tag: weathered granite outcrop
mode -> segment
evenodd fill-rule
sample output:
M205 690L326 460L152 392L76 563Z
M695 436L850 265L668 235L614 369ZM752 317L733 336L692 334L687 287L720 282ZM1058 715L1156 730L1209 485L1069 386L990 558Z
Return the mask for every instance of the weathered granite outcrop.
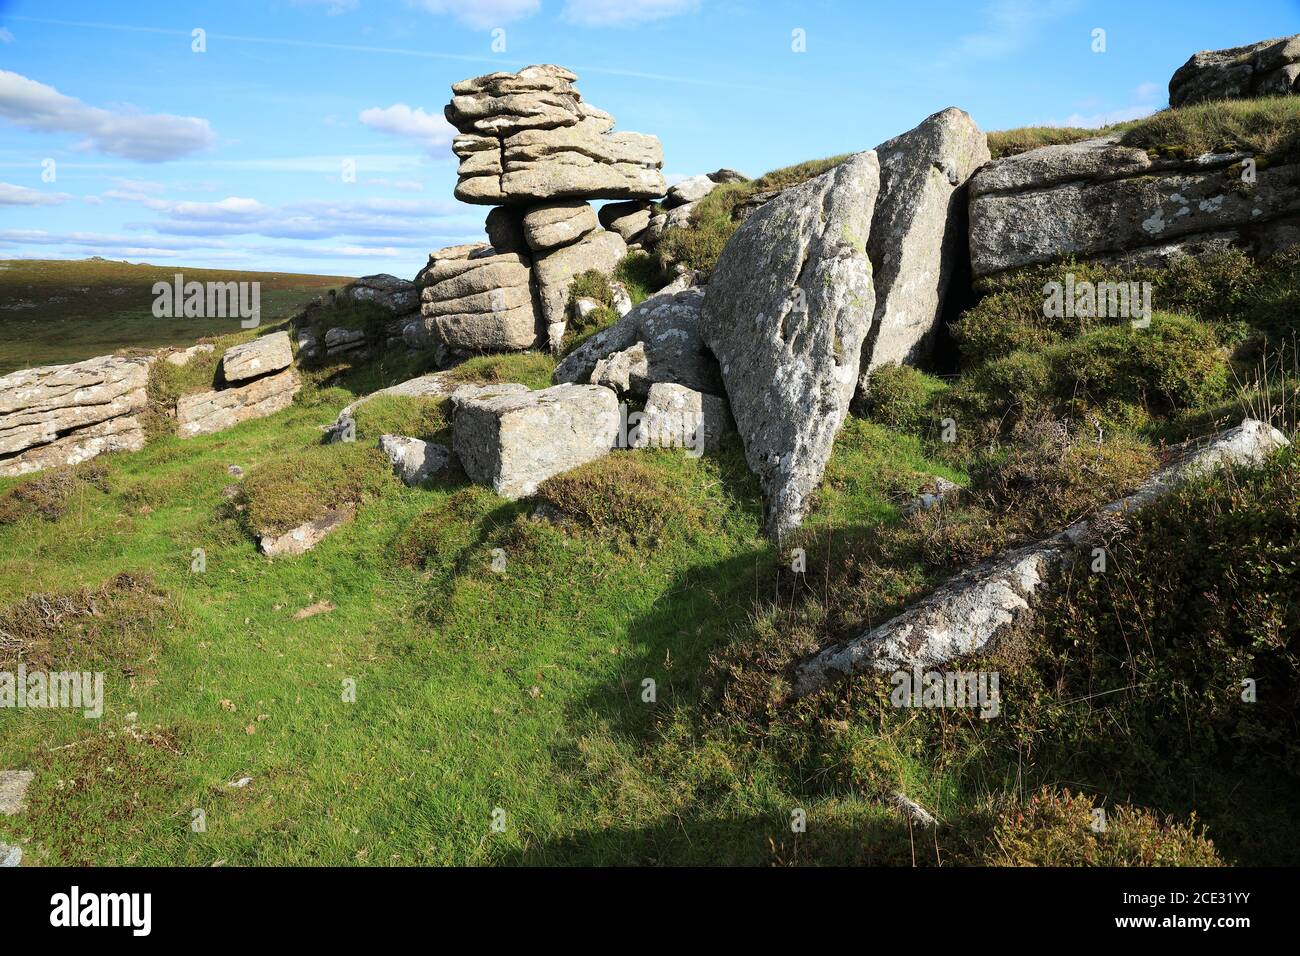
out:
M856 387L862 347L874 314L875 294L867 248L879 185L879 165L875 151L857 154L823 175L787 190L752 214L726 244L707 285L701 324L703 339L717 359L750 468L758 476L765 500L767 534L778 539L799 525L807 511Z
M1237 47L1196 53L1174 73L1169 83L1169 103L1172 108L1211 100L1236 99L1300 93L1300 34Z
M229 348L224 354L222 360L222 374L226 383L234 383L270 374L289 367L293 361L292 345L287 332L280 331L254 339L246 343Z
M340 294L341 298L355 302L366 302L371 303L397 316L407 315L418 310L420 305L419 290L413 282L387 274L376 274L359 278L345 287Z
M542 390L471 399L461 402L454 413L453 448L470 480L491 486L502 496L513 500L533 493L544 479L610 453L619 437L620 417L617 399L611 390L597 386L562 384Z
M213 390L182 397L177 401L176 414L179 437L186 438L223 431L243 422L268 416L290 407L301 385L296 373L291 367L235 387Z
M1099 520L1111 519L1147 505L1191 478L1224 466L1259 462L1290 443L1282 433L1263 422L1247 418L1241 425L1213 436L1204 443L1192 442L1173 450L1167 463L1132 494L1107 505L1092 516L1043 541L1011 551L961 573L899 615L845 643L828 647L798 667L792 697L803 697L820 689L832 680L871 670L885 671L938 665L989 646L997 637L1026 622L1043 590L1051 585L1054 572L1093 540L1093 528Z
M455 196L465 202L489 204L530 204L568 197L624 199L652 198L663 195L666 185L661 174L662 150L656 137L627 132L613 133L614 117L584 102L575 85L577 74L555 65L537 65L513 73L498 72L453 84L453 99L444 112L449 122L461 132L453 141L453 150L461 162Z
M596 382L603 377L607 385L634 397L645 398L654 383L669 382L714 395L723 395L722 379L717 361L705 346L699 326L706 293L696 287L677 292L652 296L633 308L615 324L593 335L561 361L553 374L553 381L575 383Z
M675 383L659 382L650 386L644 410L629 443L634 448L660 448L683 447L701 452L718 448L727 434L736 430L727 401L721 397L700 392Z
M65 365L32 368L0 376L0 476L20 475L55 466L79 463L104 452L137 450L144 446L145 434L136 414L147 406L146 386L151 358L109 355Z
M988 163L970 181L970 253L975 278L1070 255L1125 264L1159 264L1180 256L1199 255L1236 246L1265 254L1294 241L1300 212L1300 164L1259 165L1253 185L1242 180L1242 154L1207 154L1193 159L1153 158L1143 149L1121 145L1119 136L1110 135L1072 144L1043 147Z

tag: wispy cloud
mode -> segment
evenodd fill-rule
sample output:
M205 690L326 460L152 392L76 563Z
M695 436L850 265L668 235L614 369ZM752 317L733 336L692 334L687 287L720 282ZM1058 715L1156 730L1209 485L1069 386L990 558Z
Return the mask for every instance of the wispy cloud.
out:
M359 119L362 124L376 131L406 139L417 144L429 154L436 156L444 155L456 132L455 128L441 115L427 113L421 108L412 108L402 102L386 107L373 107L360 112Z
M561 16L567 22L586 27L615 27L628 26L687 13L698 8L698 0L566 0Z
M540 0L418 0L418 5L430 13L450 15L463 24L474 29L491 29L536 14L541 8Z
M5 182L0 182L0 206L38 206L59 204L75 198L68 193L46 192L32 189Z
M49 86L14 72L0 70L0 116L21 127L34 131L54 133L72 133L84 136L81 148L143 162L160 162L191 154L212 146L216 139L208 121L202 118L106 110L90 106Z
M963 57L976 59L995 59L1007 56L1021 49L1033 40L1043 26L1069 14L1079 7L1078 0L997 0L984 9L986 24L981 30L961 36L957 42L957 51Z

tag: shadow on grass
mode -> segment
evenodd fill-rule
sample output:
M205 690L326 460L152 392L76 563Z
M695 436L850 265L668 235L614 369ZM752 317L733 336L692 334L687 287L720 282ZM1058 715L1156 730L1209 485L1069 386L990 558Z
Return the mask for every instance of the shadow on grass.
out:
M918 866L936 865L935 832L916 829L911 835L904 820L874 815L854 822L820 821L811 815L805 833L793 833L789 818L775 812L771 814L712 819L668 819L648 827L614 827L589 831L519 850L503 858L503 864L528 866L588 865L667 866L787 866L810 865L911 866L914 859ZM939 859L948 864L949 856L940 844Z

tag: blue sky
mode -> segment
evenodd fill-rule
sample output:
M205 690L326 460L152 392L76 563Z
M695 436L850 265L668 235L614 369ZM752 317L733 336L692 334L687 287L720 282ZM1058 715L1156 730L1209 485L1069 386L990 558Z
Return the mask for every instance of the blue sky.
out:
M355 275L384 271L411 278L434 248L480 238L486 208L454 202L455 167L442 110L452 81L543 61L573 68L585 99L614 114L619 128L658 135L663 144L668 181L730 165L752 175L800 160L873 147L947 105L963 107L987 130L1042 124L1094 125L1165 107L1168 77L1192 52L1300 32L1300 1L1023 0L894 2L710 0L299 0L143 3L0 0L0 257L77 258L93 255L165 264ZM195 28L206 31L206 52L192 51ZM1092 52L1094 29L1105 30L1105 52ZM791 49L796 28L807 38L804 53ZM355 182L342 175L347 160L355 164Z

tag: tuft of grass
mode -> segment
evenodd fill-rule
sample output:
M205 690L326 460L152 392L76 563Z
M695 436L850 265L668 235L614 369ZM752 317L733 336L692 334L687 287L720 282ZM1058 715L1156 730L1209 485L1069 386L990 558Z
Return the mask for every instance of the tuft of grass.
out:
M987 141L991 156L994 160L1023 153L1045 146L1070 144L1104 135L1104 130L1072 127L1050 127L1038 126L988 132Z
M667 281L657 266L655 257L644 251L631 251L615 267L613 278L623 283L634 305L638 304L665 285Z
M240 501L244 508L243 516L248 529L255 534L281 534L345 505L358 505L384 492L391 484L391 467L385 456L372 444L359 442L316 446L266 462L253 470L240 486Z
M666 274L672 265L681 264L689 268L706 272L711 271L727 242L738 227L733 218L734 210L739 203L758 192L794 186L820 175L844 161L851 154L843 154L822 159L812 160L771 171L755 180L739 183L720 184L699 201L690 214L690 226L672 228L665 231L655 248L655 256L659 270Z
M901 432L916 433L933 420L933 409L936 396L948 388L946 383L912 367L891 364L872 369L859 412L866 418Z
M533 389L547 388L550 384L555 365L555 360L545 352L527 352L492 354L479 356L469 359L452 369L448 374L449 380L470 384L491 384L507 382L516 382L524 384Z
M759 192L774 189L782 189L799 184L823 174L848 159L853 154L845 153L819 159L810 160L769 171L750 183L743 183L738 185L752 186L752 192Z
M355 410L356 441L372 445L384 434L402 435L449 445L451 437L447 398L382 395L365 402Z
M590 269L575 276L569 290L568 305L571 309L575 301L580 298L590 298L610 308L613 304L613 295L608 276L599 270L595 269Z

